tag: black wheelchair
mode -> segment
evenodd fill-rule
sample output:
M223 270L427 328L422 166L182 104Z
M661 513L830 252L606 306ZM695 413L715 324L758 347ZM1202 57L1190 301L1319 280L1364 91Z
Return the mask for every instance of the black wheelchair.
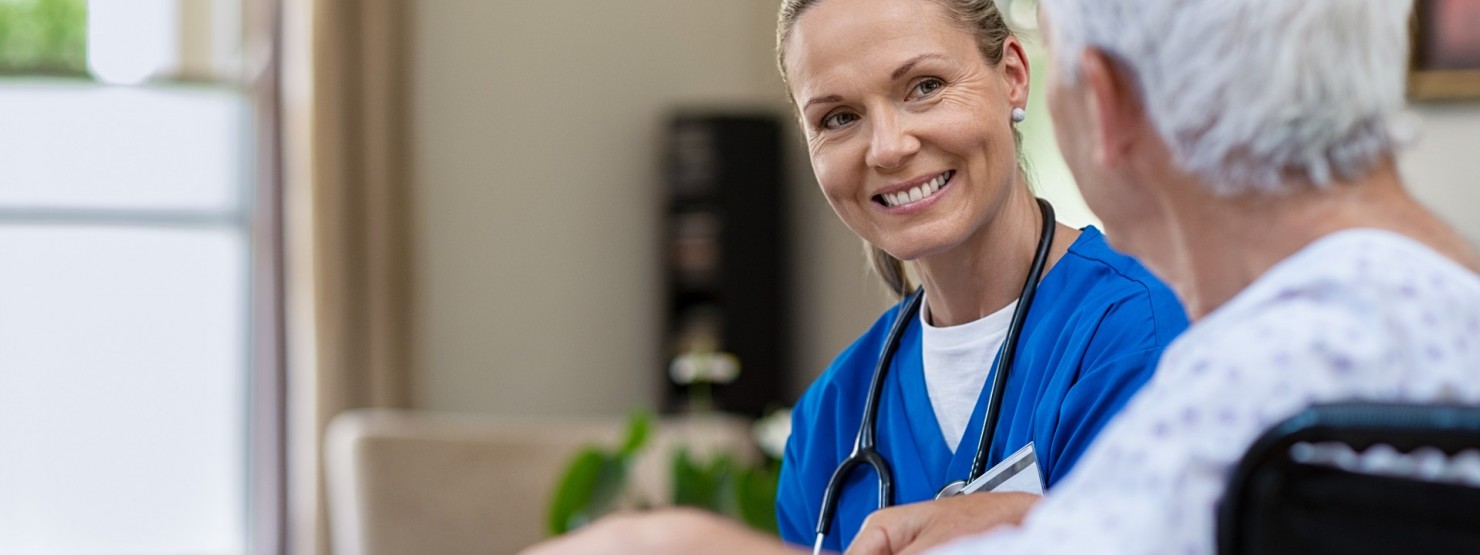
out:
M1341 403L1314 406L1276 425L1252 445L1233 472L1226 493L1218 506L1217 545L1219 554L1253 554L1480 553L1480 427L1480 407L1370 403Z

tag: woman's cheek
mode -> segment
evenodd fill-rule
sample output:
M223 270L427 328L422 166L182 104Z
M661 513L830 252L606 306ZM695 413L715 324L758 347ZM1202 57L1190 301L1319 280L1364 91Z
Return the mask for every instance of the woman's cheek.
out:
M830 158L824 155L814 156L813 170L820 187L830 202L835 202L845 197L844 185L845 181L835 170L836 166L832 164Z

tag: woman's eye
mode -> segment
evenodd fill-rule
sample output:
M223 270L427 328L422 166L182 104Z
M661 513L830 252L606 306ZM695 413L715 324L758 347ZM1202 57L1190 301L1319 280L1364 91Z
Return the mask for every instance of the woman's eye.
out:
M913 90L914 96L919 97L929 96L940 89L944 86L944 82L937 78L927 78L916 84Z
M836 129L853 122L859 117L851 112L837 112L824 117L821 126L825 129Z

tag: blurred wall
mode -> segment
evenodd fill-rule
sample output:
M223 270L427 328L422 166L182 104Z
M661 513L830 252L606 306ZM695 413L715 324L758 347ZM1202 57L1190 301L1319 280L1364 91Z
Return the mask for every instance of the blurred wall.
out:
M1412 106L1419 125L1419 135L1416 143L1400 154L1400 166L1405 182L1418 198L1450 222L1476 247L1480 249L1480 100L1464 103L1425 103Z
M441 0L414 3L412 110L417 262L414 278L418 297L416 405L424 409L537 415L621 413L637 404L654 404L665 361L657 360L656 337L660 324L657 217L661 212L661 127L670 108L715 106L765 109L790 117L772 56L774 5L769 1L702 0L570 1ZM884 306L882 292L865 273L860 246L829 211L812 183L799 138L792 134L793 195L798 345L797 366L810 371L793 379L799 391Z

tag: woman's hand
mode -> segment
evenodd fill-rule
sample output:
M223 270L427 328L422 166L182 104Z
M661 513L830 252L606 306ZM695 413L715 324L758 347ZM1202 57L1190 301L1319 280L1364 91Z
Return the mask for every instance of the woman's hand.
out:
M977 493L881 509L871 514L847 550L846 555L897 555L914 554L961 537L986 531L999 526L1019 524L1028 511L1041 497L1025 493Z
M792 555L801 552L791 550L778 540L752 531L736 523L710 513L693 509L669 509L639 513L628 513L609 516L573 532L538 544L523 551L521 555L587 555L616 554L689 555L695 553L729 554Z

